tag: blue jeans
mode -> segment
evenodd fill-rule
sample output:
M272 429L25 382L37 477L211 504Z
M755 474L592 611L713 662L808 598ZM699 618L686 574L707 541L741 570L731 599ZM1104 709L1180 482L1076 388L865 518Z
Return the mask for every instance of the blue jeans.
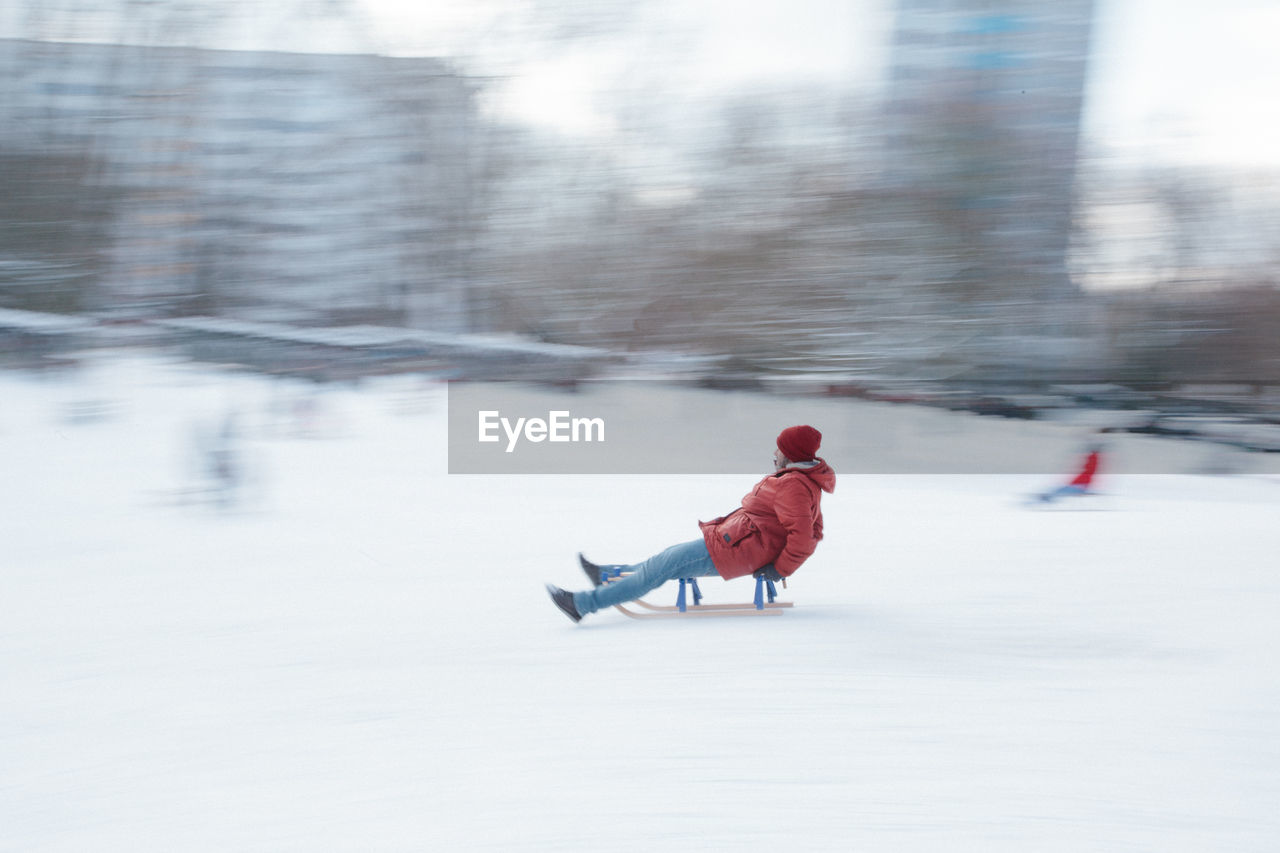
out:
M1041 501L1046 502L1050 502L1061 497L1082 496L1088 493L1088 489L1082 486L1069 484L1061 486L1048 492L1044 493L1039 496Z
M574 604L579 613L586 614L635 599L671 580L683 578L718 576L703 538L670 547L640 563L628 566L610 565L600 567L604 570L620 569L631 574L619 580L599 586L593 590L573 593Z

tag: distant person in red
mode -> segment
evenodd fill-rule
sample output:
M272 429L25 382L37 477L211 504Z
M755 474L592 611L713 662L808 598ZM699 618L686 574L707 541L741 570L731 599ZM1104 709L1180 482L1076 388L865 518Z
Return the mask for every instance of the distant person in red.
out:
M1091 493L1094 480L1099 470L1105 448L1100 438L1096 438L1086 447L1086 452L1078 472L1070 482L1037 496L1040 502L1048 503L1063 497L1083 496ZM1107 431L1099 430L1099 436Z

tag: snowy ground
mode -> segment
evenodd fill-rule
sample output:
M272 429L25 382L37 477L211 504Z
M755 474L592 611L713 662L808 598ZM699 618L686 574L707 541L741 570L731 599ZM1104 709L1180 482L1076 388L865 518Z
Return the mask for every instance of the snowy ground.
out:
M474 850L1273 851L1280 842L1280 606L1280 485L1273 476L1112 476L1106 495L1047 510L1023 508L1018 496L1053 483L1042 476L858 476L856 464L828 452L842 479L825 504L828 538L785 593L797 606L782 617L636 622L605 612L574 626L547 602L542 581L578 586L577 549L603 561L628 561L698 534L693 522L733 508L753 477L462 477L445 475L443 391L402 379L311 399L302 387L124 356L64 381L0 372L0 851L367 851ZM236 509L203 502L196 453L230 409L239 412L240 451L253 475ZM993 443L972 427L935 436L953 454ZM749 597L750 582L703 584L711 602Z

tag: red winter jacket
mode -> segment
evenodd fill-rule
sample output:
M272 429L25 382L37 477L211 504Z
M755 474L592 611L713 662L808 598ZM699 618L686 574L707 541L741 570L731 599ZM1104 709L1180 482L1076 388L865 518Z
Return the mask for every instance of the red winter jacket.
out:
M743 498L741 507L728 515L706 522L699 522L709 553L719 574L726 580L744 576L771 563L782 576L791 576L814 551L823 534L823 521L820 505L821 492L834 492L835 473L825 461L818 459L813 467L790 467L764 478Z
M1099 451L1094 450L1089 453L1084 462L1081 470L1069 485L1080 486L1086 488L1090 486L1099 466L1100 456Z

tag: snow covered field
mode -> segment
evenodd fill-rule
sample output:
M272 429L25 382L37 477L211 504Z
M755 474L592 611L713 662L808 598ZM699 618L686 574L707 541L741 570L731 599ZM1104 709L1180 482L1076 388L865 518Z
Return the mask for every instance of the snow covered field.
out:
M797 605L782 617L635 622L608 611L574 626L547 601L543 581L578 587L577 549L600 561L630 561L698 534L693 521L733 509L754 476L447 476L444 391L402 378L314 398L300 386L140 357L116 357L63 381L0 372L0 851L372 851L471 850L1274 851L1280 843L1280 562L1280 484L1274 476L1113 475L1104 496L1030 510L1018 498L1056 481L1041 475L859 475L856 448L830 431L825 454L842 477L825 504L827 539L783 595ZM1060 426L967 420L962 428L927 433L946 455L1001 451L1003 430L1066 452ZM200 464L230 410L248 480L231 508L206 500ZM751 582L704 582L708 602L749 598ZM774 401L735 396L773 431ZM1190 472L1205 450L1162 443ZM848 423L886 413L845 402Z

